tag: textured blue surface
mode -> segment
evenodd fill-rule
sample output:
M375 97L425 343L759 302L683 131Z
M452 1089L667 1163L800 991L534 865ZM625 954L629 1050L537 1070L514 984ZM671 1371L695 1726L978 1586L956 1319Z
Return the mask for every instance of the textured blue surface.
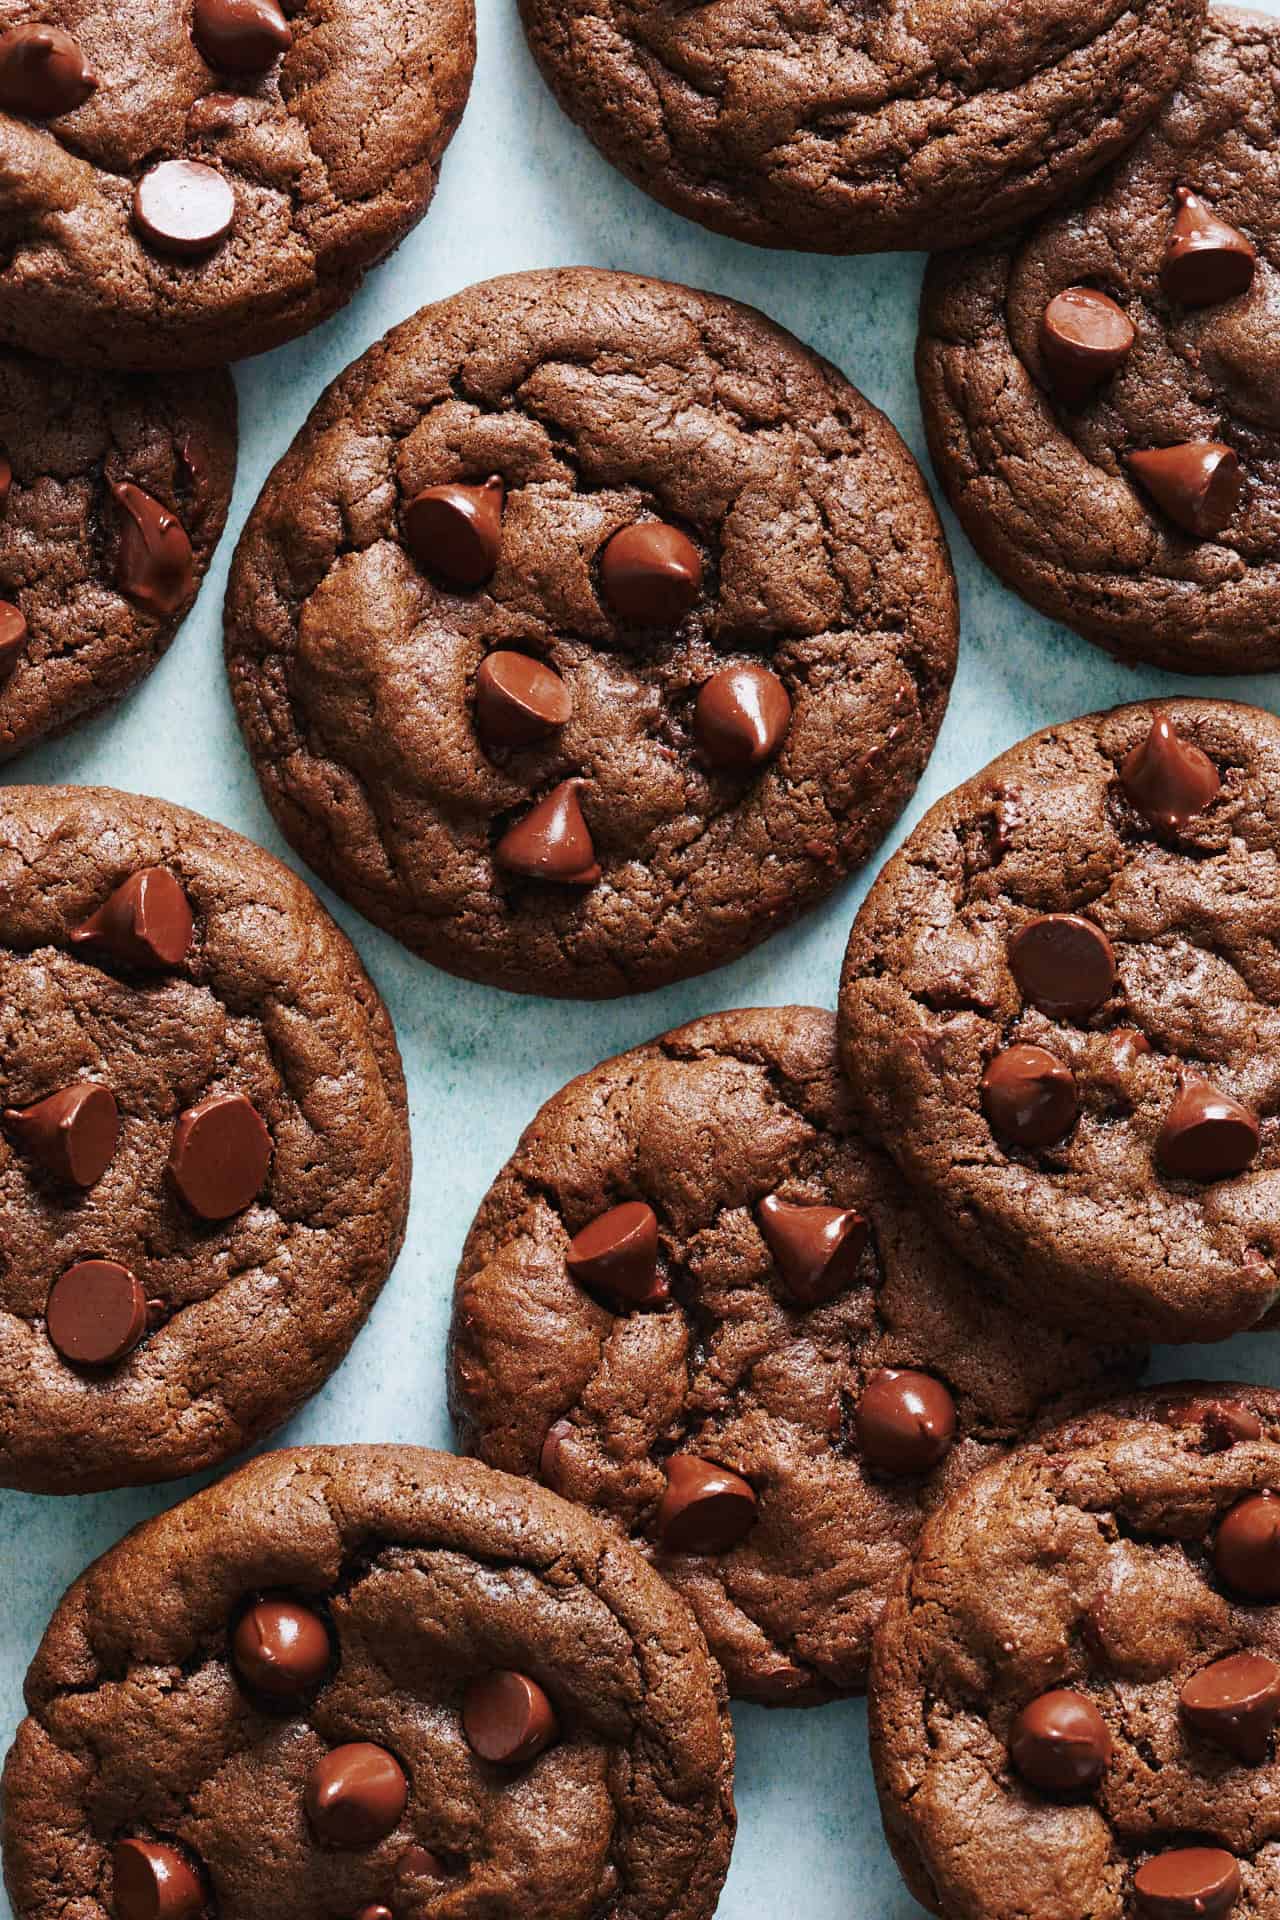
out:
M270 467L284 450L324 385L383 331L427 301L499 272L568 263L628 268L707 287L757 305L836 362L924 454L911 362L921 261L911 256L847 261L767 254L712 236L664 211L620 179L560 114L528 59L510 0L480 0L480 55L473 95L430 216L348 310L312 337L238 370L243 451L230 529L196 610L163 664L118 713L17 764L13 779L111 784L199 808L289 858L263 806L233 719L220 663L220 600L235 535ZM340 1372L279 1438L288 1443L393 1440L448 1447L442 1364L452 1276L466 1227L483 1192L539 1103L575 1073L684 1019L724 1007L802 1001L831 1006L849 923L876 864L802 924L732 967L658 994L598 1007L517 1000L437 974L326 895L392 1008L408 1073L417 1164L408 1244L371 1322ZM801 1715L738 1709L740 1835L721 1911L724 1920L804 1914L805 1920L918 1920L881 1839L866 1760L863 1707L848 1703ZM961 664L940 745L892 844L946 790L1035 727L1120 701L1168 691L1222 691L1275 709L1280 685L1273 677L1189 683L1120 666L1026 608L986 572L949 521L964 607ZM63 1502L0 1493L0 1743L6 1746L21 1711L21 1677L60 1592L93 1556L188 1489L173 1487ZM1276 1342L1260 1336L1210 1350L1161 1352L1155 1372L1280 1380Z

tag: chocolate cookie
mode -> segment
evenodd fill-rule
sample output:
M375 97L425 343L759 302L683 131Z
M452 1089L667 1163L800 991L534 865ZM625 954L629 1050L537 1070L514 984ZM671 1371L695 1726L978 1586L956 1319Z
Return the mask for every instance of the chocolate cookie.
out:
M199 1920L313 1920L319 1913L359 1920L414 1920L425 1913L547 1920L709 1920L727 1869L734 1828L732 1731L720 1678L690 1613L640 1558L567 1502L475 1464L411 1447L351 1447L272 1453L129 1535L70 1588L26 1678L27 1707L4 1773L4 1869L16 1920Z
M385 256L424 213L435 188L438 164L466 103L474 57L473 0L95 0L9 0L0 25L0 340L77 364L170 370L211 366L277 345L317 324L351 297L367 268Z
M871 1679L871 1747L887 1835L914 1895L945 1920L1129 1920L1271 1920L1280 1907L1280 1766L1274 1736L1280 1705L1280 1401L1276 1390L1215 1383L1161 1389L1088 1414L1018 1450L973 1479L926 1524L914 1564L904 1572L876 1636Z
M956 655L956 600L945 542L919 472L893 428L834 369L759 315L726 299L639 277L586 269L522 274L474 287L398 327L332 386L267 484L235 556L227 608L227 658L236 707L268 802L290 842L348 901L428 959L457 973L518 991L590 997L654 988L734 958L828 892L879 840L915 785L941 723Z
M842 1054L867 1118L957 1248L1008 1285L1032 1312L1107 1338L1215 1339L1259 1323L1280 1294L1280 977L1273 957L1280 934L1280 723L1270 713L1218 700L1124 707L1045 730L1014 748L934 806L878 880L852 929L841 990Z
M189 609L223 530L236 470L236 397L230 377L222 372L196 382L180 377L74 373L21 353L0 349L0 760L63 730L118 700L161 657Z
M872 1626L927 1511L1032 1424L1047 1399L1131 1378L1136 1358L1054 1333L1027 1340L1024 1320L933 1237L891 1163L857 1136L837 1064L834 1018L813 1008L784 1008L707 1017L596 1067L547 1102L489 1192L468 1238L458 1276L451 1342L450 1396L462 1444L491 1464L541 1479L624 1531L692 1605L735 1694L774 1704L809 1704L862 1688Z
M274 1429L319 1386L346 1352L384 1282L403 1235L410 1170L406 1096L391 1023L355 952L307 889L268 853L179 807L101 789L19 787L0 791L0 1485L44 1492L77 1492L176 1477L216 1463Z
M918 362L925 420L935 463L956 512L985 561L1035 606L1116 654L1182 671L1249 672L1280 665L1280 126L1280 20L1213 7L1204 40L1184 84L1130 155L1084 197L1001 245L933 261L924 292Z
M1133 140L1187 65L1204 17L1204 0L1137 0L1123 8L1108 0L971 0L967 5L843 5L837 0L779 6L759 0L645 4L640 0L520 0L533 55L565 111L630 179L666 205L720 232L761 245L838 253L957 246L1006 229L1059 199Z

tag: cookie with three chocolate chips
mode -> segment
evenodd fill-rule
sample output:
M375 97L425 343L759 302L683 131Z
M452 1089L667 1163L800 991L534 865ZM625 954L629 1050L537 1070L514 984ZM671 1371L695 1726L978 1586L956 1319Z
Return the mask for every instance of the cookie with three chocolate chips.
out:
M758 314L729 300L638 277L584 268L517 275L473 287L399 326L332 386L264 488L235 555L227 606L227 661L237 712L267 800L289 841L350 903L437 965L512 990L592 998L656 987L733 959L822 897L876 845L914 787L937 735L956 659L957 605L946 545L921 475L894 429L835 369Z
M735 1694L771 1704L809 1704L862 1689L873 1623L928 1511L1030 1428L1055 1396L1096 1394L1133 1375L1137 1357L1050 1332L1028 1338L1024 1317L935 1238L890 1161L858 1135L838 1067L832 1015L795 1006L706 1017L600 1065L556 1094L535 1118L479 1209L458 1270L450 1348L450 1396L462 1445L491 1464L541 1480L626 1534L691 1604Z
M353 1446L270 1453L131 1534L87 1571L61 1602L26 1678L27 1707L3 1775L3 1857L15 1920L97 1920L316 1920L413 1920L425 1914L520 1915L523 1920L709 1920L726 1873L734 1831L732 1730L722 1680L689 1611L641 1559L591 1518L546 1492L468 1462L413 1448Z
M1274 79L1280 56L1280 21L1257 13L1214 7L1191 71L1152 127L1106 177L1068 205L999 245L931 262L923 298L918 364L925 422L936 467L957 514L984 560L1032 604L1118 655L1182 671L1244 672L1280 665L1280 108Z
M953 1244L1022 1300L1028 1311L1106 1338L1216 1339L1261 1323L1280 1295L1280 977L1275 958L1280 936L1280 723L1270 712L1209 700L1129 706L1046 729L1013 748L932 808L879 878L854 923L839 998L843 1057L864 1115Z
M226 829L176 807L103 789L22 787L0 790L0 1485L42 1492L79 1492L177 1477L219 1462L281 1424L339 1363L377 1296L401 1242L407 1209L410 1152L404 1082L390 1019L350 945L306 887L270 855Z
M313 327L349 299L368 268L386 255L427 210L441 158L463 110L474 60L473 0L48 0L38 9L17 0L0 23L0 340L75 364L164 370L211 366L277 345Z
M1270 1920L1280 1907L1280 1763L1274 1730L1280 1717L1280 1393L1217 1382L1163 1388L1091 1411L1020 1448L973 1479L926 1524L914 1562L902 1575L876 1636L871 1679L872 1756L887 1836L913 1894L942 1920L1078 1920L1084 1913L1102 1920Z

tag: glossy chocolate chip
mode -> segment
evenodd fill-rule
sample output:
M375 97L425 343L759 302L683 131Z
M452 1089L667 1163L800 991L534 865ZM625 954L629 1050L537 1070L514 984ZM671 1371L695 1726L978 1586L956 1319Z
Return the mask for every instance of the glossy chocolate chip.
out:
M196 590L194 554L186 530L174 513L133 482L111 483L111 491L122 513L121 534L116 563L116 582L121 592L149 612L166 618L177 612Z
M46 1329L51 1343L64 1360L76 1365L105 1366L116 1364L136 1347L146 1330L147 1304L143 1287L129 1268L107 1259L84 1259L73 1264L54 1282L46 1306Z
M1115 957L1107 935L1091 921L1075 915L1058 913L1037 916L1016 933L1009 946L1009 966L1025 998L1046 1012L1067 1018L1085 1018L1103 1005L1111 995L1116 976Z
M520 877L568 885L585 886L594 884L602 875L577 795L580 782L572 779L561 782L500 838L493 856L498 866Z
M701 688L693 711L693 731L699 744L712 766L738 772L751 771L771 761L780 749L790 725L792 708L786 688L777 676L761 665L747 664L726 668L711 677Z
M97 89L99 82L77 42L63 30L41 22L17 26L0 36L0 110L40 120L52 118L76 109Z
M236 205L233 187L221 172L202 161L168 160L151 167L138 181L133 196L133 219L143 239L156 251L178 258L197 258L210 252L226 238L235 219Z
M1016 1044L993 1055L981 1082L982 1103L993 1132L1004 1144L1032 1151L1046 1148L1067 1136L1079 1115L1079 1100L1075 1080L1069 1068L1042 1047Z
M1172 1403L1163 1408L1160 1416L1166 1424L1179 1428L1196 1427L1201 1428L1204 1451L1211 1453L1227 1451L1235 1445L1257 1441L1263 1437L1263 1424L1251 1411L1237 1402L1217 1399L1213 1400L1198 1399Z
M495 474L482 485L448 483L423 489L408 502L403 511L404 540L413 558L423 570L460 589L473 590L485 584L494 574L500 553L504 491L502 479Z
M1178 831L1214 802L1222 788L1218 770L1202 750L1182 737L1167 714L1156 713L1145 738L1126 755L1120 767L1120 783L1133 808L1158 831Z
M487 747L518 748L541 743L568 722L574 705L567 685L553 669L523 653L501 650L486 656L477 673L475 693L475 720L481 743Z
M401 1887L412 1890L417 1882L434 1881L446 1877L447 1870L444 1864L430 1849L417 1845L408 1847L398 1860L396 1870L398 1883Z
M1246 1497L1228 1511L1219 1525L1213 1548L1214 1563L1220 1577L1232 1591L1249 1599L1264 1602L1280 1602L1280 1496L1267 1492Z
M703 568L699 551L679 528L660 522L640 522L619 530L606 544L601 559L601 585L608 604L623 621L635 625L663 627L676 625L693 607L701 590Z
M193 38L209 66L228 73L255 75L265 73L292 44L292 30L276 0L194 0Z
M565 1261L574 1279L584 1287L632 1304L647 1305L668 1297L667 1283L657 1270L658 1230L656 1215L648 1204L629 1200L599 1215L572 1238Z
M1028 1703L1017 1716L1010 1733L1009 1750L1014 1766L1023 1779L1042 1792L1059 1793L1076 1792L1095 1785L1104 1772L1112 1750L1111 1736L1098 1710L1088 1698L1071 1690L1051 1690Z
M1119 1074L1128 1073L1139 1058L1149 1054L1152 1049L1145 1035L1138 1028L1122 1027L1112 1030L1106 1038L1110 1053L1112 1070Z
M26 649L29 636L27 622L20 608L15 604L0 600L0 678L6 678L13 672Z
M539 1472L542 1482L549 1487L555 1488L558 1463L562 1446L573 1431L572 1423L566 1419L559 1419L549 1427L542 1443L539 1459Z
M277 1700L292 1700L312 1692L325 1678L331 1661L331 1646L325 1623L314 1611L291 1599L266 1597L253 1603L244 1613L236 1626L232 1643L233 1661L238 1675L251 1690Z
M1217 216L1200 197L1185 187L1177 188L1178 210L1161 269L1161 283L1168 297L1185 306L1198 307L1225 302L1250 290L1256 267L1256 250L1244 235Z
M361 1908L354 1920L395 1920L392 1910L384 1905L380 1904L375 1904Z
M706 1459L688 1454L675 1454L665 1462L667 1485L658 1509L657 1526L662 1545L670 1552L710 1555L728 1551L745 1537L757 1519L757 1497L747 1481L732 1471Z
M1218 1920L1233 1908L1242 1887L1237 1859L1221 1848L1193 1847L1167 1851L1144 1863L1135 1873L1134 1886L1140 1911L1154 1920Z
M756 1215L764 1239L792 1296L807 1307L829 1300L853 1283L871 1231L867 1219L855 1210L816 1204L795 1204L772 1193L761 1202Z
M306 1809L316 1835L326 1844L344 1851L362 1850L378 1843L396 1829L408 1800L408 1782L398 1762L386 1749L370 1743L357 1742L334 1748L313 1767L306 1786Z
M1180 1691L1180 1704L1184 1717L1197 1733L1247 1764L1260 1764L1268 1755L1271 1735L1280 1715L1280 1665L1259 1652L1242 1652L1215 1662L1189 1678Z
M948 1454L956 1435L956 1406L950 1391L933 1376L920 1371L883 1368L872 1374L857 1403L855 1425L861 1454L868 1465L883 1472L917 1475L929 1472Z
M1178 1177L1201 1182L1211 1182L1241 1174L1256 1156L1260 1142L1259 1122L1249 1109L1198 1076L1184 1075L1157 1139L1156 1156L1163 1170Z
M558 1729L555 1713L545 1692L532 1678L514 1671L502 1670L487 1673L469 1684L464 1697L462 1718L467 1740L478 1756L492 1763L511 1767L527 1765L555 1739Z
M1156 503L1175 524L1196 539L1208 540L1225 530L1239 502L1243 479L1238 457L1231 448L1221 443L1193 442L1163 448L1134 451L1127 456L1130 467Z
M112 1890L111 1909L115 1920L194 1920L206 1910L199 1878L186 1858L171 1845L132 1839L119 1842L112 1851Z
M119 1140L119 1118L116 1100L108 1088L91 1080L73 1084L24 1109L6 1109L3 1124L22 1149L56 1177L85 1189L91 1188L100 1179L113 1158Z
M166 969L178 966L189 951L193 933L193 916L182 886L166 868L147 868L138 871L121 883L89 918L70 931L69 939L74 946L86 945L129 964L150 969Z
M1108 295L1089 287L1074 286L1059 293L1046 305L1040 327L1040 349L1054 389L1069 401L1082 400L1121 366L1131 351L1137 335L1126 313Z
M259 1114L248 1098L240 1094L213 1094L179 1116L170 1151L169 1171L185 1203L203 1220L221 1220L242 1211L258 1196L266 1177L271 1155L271 1137Z

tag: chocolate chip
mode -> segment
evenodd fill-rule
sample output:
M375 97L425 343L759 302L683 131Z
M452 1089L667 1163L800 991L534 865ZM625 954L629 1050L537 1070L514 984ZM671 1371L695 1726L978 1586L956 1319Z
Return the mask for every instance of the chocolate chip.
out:
M665 1463L667 1485L658 1509L657 1526L662 1545L670 1552L710 1555L725 1552L740 1542L754 1525L757 1514L756 1495L748 1483L734 1472L708 1460L688 1454L674 1454Z
M559 1729L554 1711L545 1691L530 1677L507 1669L485 1674L470 1683L465 1692L462 1714L464 1730L471 1748L485 1761L511 1767L527 1765L554 1740Z
M1049 1691L1028 1703L1017 1716L1011 1731L1009 1745L1011 1760L1023 1779L1044 1793L1076 1792L1096 1784L1104 1772L1112 1750L1111 1736L1098 1710L1086 1696L1066 1689Z
M1131 1071L1137 1059L1151 1053L1150 1043L1140 1030L1130 1027L1121 1027L1111 1031L1107 1037L1113 1073L1123 1075Z
M195 0L193 36L201 53L212 68L237 74L254 75L265 73L292 44L292 30L276 0Z
M312 1610L291 1599L266 1597L251 1604L238 1622L232 1639L232 1657L237 1673L250 1689L273 1699L293 1701L318 1687L329 1671L332 1648L324 1621Z
M27 645L28 637L28 627L24 614L16 604L0 600L0 678L6 678L13 672Z
M781 680L769 670L753 663L722 669L703 684L693 710L693 732L712 766L743 772L760 767L776 757L789 728L792 711L790 698Z
M306 1787L306 1810L318 1838L332 1847L346 1851L362 1850L378 1843L396 1829L408 1800L408 1783L399 1763L383 1747L359 1741L330 1750L312 1769Z
M444 1864L430 1849L420 1846L409 1846L397 1861L397 1881L402 1886L412 1887L414 1882L438 1880L447 1876L447 1870Z
M61 29L47 24L37 23L18 26L0 36L0 110L40 120L52 118L76 109L97 89L99 82L75 39Z
M119 1139L119 1118L116 1100L108 1088L91 1080L71 1084L28 1108L6 1110L2 1118L6 1129L16 1138L22 1148L58 1178L88 1190L100 1179L113 1158Z
M1085 1018L1109 999L1116 977L1115 956L1106 934L1089 920L1070 914L1059 913L1036 916L1015 935L1009 946L1009 966L1024 996L1043 1011L1067 1018Z
M702 586L702 560L696 547L680 529L662 522L640 522L619 530L606 544L601 559L601 582L606 601L621 619L633 625L663 627L677 624L695 604Z
M236 204L233 187L219 170L201 161L168 160L151 167L138 181L133 196L133 218L143 238L159 252L179 258L194 258L209 253L225 239L235 218Z
M1155 1920L1218 1920L1232 1909L1241 1891L1241 1878L1236 1858L1221 1848L1193 1847L1162 1853L1145 1862L1135 1873L1134 1886L1140 1909Z
M1204 1451L1211 1453L1229 1451L1233 1445L1254 1442L1263 1437L1263 1423L1248 1409L1235 1402L1197 1399L1169 1404L1161 1412L1161 1418L1169 1425L1179 1427L1201 1427Z
M1195 1731L1247 1764L1261 1764L1268 1756L1271 1734L1280 1715L1280 1665L1258 1652L1242 1652L1215 1662L1186 1680L1179 1695L1182 1712Z
M494 475L482 485L448 483L423 489L408 502L403 511L404 537L410 553L421 568L460 589L475 589L486 583L494 574L500 554L504 489L501 477Z
M949 1390L933 1376L919 1371L884 1368L872 1374L857 1403L855 1425L861 1453L869 1466L889 1473L917 1475L929 1472L946 1456L955 1441L957 1407Z
M816 1204L793 1204L772 1193L760 1203L757 1215L762 1235L790 1293L803 1305L812 1306L828 1300L853 1284L870 1232L868 1220L855 1210Z
M502 836L493 855L498 866L521 877L569 885L592 886L602 874L577 796L580 781L570 779L560 783Z
M1134 451L1127 455L1128 463L1159 507L1183 530L1199 540L1210 539L1223 531L1235 513L1242 487L1242 475L1237 454L1223 443L1193 442L1163 448Z
M980 1083L983 1108L994 1133L1003 1143L1031 1150L1043 1149L1065 1138L1078 1117L1079 1101L1075 1080L1069 1068L1042 1047L1017 1044L994 1054Z
M1245 1497L1227 1512L1219 1526L1213 1549L1214 1565L1227 1587L1249 1599L1266 1602L1280 1601L1280 1496L1267 1492Z
M1178 1177L1208 1183L1240 1174L1250 1165L1260 1146L1260 1128L1254 1113L1201 1077L1184 1074L1180 1079L1180 1089L1164 1121L1157 1140L1157 1157L1164 1170Z
M645 1202L628 1201L612 1208L581 1229L572 1239L565 1260L573 1278L586 1288L635 1305L651 1305L668 1297L667 1282L657 1271L658 1233L656 1214Z
M144 868L133 874L113 891L104 904L69 934L70 943L98 948L115 958L147 969L165 969L178 966L189 951L193 932L193 918L188 900L180 884L166 868Z
M1081 401L1121 366L1131 351L1137 335L1126 313L1108 295L1091 288L1076 285L1058 293L1046 306L1040 326L1040 349L1055 390L1070 401Z
M539 1475L544 1484L554 1489L559 1457L563 1443L574 1431L572 1423L566 1419L559 1419L550 1426L545 1436L540 1450L539 1463Z
M226 1219L248 1207L262 1189L270 1162L271 1138L260 1116L248 1098L240 1094L214 1094L179 1115L170 1153L169 1171L185 1202L200 1217L208 1221Z
M1200 307L1230 300L1250 290L1256 267L1256 250L1244 235L1221 219L1191 190L1180 186L1176 192L1178 211L1161 270L1161 283L1168 297L1187 307Z
M205 1900L198 1877L184 1856L173 1846L133 1839L120 1841L112 1851L112 1910L115 1920L193 1920L205 1911Z
M49 1340L63 1359L75 1365L108 1366L120 1361L137 1346L147 1327L147 1304L143 1288L132 1272L114 1261L87 1258L72 1265L54 1282L46 1306L46 1328Z
M1211 805L1221 791L1221 780L1215 765L1202 750L1181 737L1168 714L1156 713L1145 738L1126 755L1120 767L1120 783L1133 808L1158 831L1183 830L1191 819Z
M121 592L151 613L164 618L176 613L195 591L195 561L189 537L177 516L143 489L130 482L111 483L111 491L124 515L116 564L116 582Z
M522 747L540 743L568 722L573 710L573 699L564 681L553 669L527 655L502 649L487 656L478 669L475 692L476 728L485 747Z
M381 1904L374 1904L360 1909L354 1920L395 1920L391 1909Z

